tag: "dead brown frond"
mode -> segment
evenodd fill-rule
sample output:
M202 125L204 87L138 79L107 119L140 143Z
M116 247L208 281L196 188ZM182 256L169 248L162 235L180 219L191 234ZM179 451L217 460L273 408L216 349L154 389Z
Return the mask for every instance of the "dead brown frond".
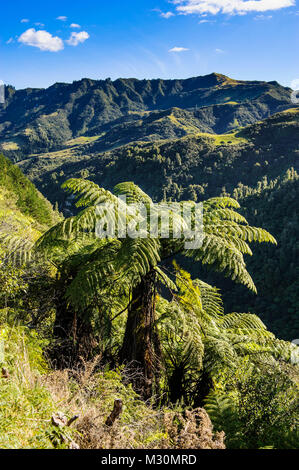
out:
M204 409L199 408L195 410L182 412L153 408L150 402L144 402L134 390L130 384L133 372L131 366L120 371L105 371L100 365L100 357L90 361L82 361L82 365L75 370L71 369L59 370L48 375L45 379L45 383L59 409L63 411L68 418L74 415L79 415L74 424L77 434L75 440L82 449L128 449L133 448L156 449L166 448L179 449L197 448L202 449L224 449L224 433L214 433L210 419ZM115 405L115 400L122 403L121 411L113 422L109 421Z
M164 424L168 437L165 448L170 447L181 449L225 449L224 440L225 437L223 432L213 434L213 427L210 419L206 411L202 408L198 408L191 411L187 409L184 413L172 412L165 413L164 418Z

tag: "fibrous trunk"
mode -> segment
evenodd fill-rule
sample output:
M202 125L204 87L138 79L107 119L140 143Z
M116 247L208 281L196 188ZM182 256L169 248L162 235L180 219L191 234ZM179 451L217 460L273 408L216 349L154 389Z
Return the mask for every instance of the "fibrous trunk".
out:
M155 324L155 295L156 273L152 270L143 278L139 285L134 288L132 294L132 300L128 311L128 315L124 339L120 354L120 361L128 365L130 371L129 375L132 375L131 380L135 389L146 399L150 398L154 391L154 385L158 384L160 364L160 346ZM136 374L132 374L133 369Z
M194 405L196 407L203 407L204 405L204 401L205 399L213 388L213 382L210 376L207 372L206 370L202 370L201 376L197 384L196 391L195 390Z
M66 284L61 278L57 281L58 289L58 295L56 299L56 316L54 324L53 335L55 339L55 344L50 354L51 358L55 363L55 366L60 368L76 366L82 359L88 360L92 357L92 353L97 343L96 342L93 334L92 327L88 319L88 314L85 319L79 315L71 305L67 301L65 297L66 288Z

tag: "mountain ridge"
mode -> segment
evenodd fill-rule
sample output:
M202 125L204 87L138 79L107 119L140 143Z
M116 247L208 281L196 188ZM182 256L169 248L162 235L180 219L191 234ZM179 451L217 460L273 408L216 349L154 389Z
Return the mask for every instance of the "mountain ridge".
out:
M220 74L213 74L185 79L161 80L163 79L145 80L132 79L100 80L83 79L72 83L57 83L46 89L31 89L17 90L7 87L7 98L5 104L0 109L0 148L16 161L23 155L44 152L55 149L61 149L66 141L83 136L93 136L117 130L117 126L130 123L132 127L137 120L144 120L144 114L155 113L178 108L185 111L187 121L193 121L202 132L225 133L242 126L251 124L292 106L290 98L291 90L280 85L276 82L250 81L235 80ZM130 136L130 128L126 133Z

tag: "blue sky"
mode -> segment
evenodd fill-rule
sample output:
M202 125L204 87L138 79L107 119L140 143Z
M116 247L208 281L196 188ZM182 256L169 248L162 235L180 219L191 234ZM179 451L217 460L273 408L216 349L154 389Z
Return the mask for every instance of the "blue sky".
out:
M299 9L298 0L149 0L69 0L45 2L33 0L14 0L1 5L0 28L0 79L18 88L31 87L46 87L56 82L70 82L86 77L96 79L126 77L149 78L184 78L216 72L225 74L237 79L252 80L276 80L287 86L299 78Z

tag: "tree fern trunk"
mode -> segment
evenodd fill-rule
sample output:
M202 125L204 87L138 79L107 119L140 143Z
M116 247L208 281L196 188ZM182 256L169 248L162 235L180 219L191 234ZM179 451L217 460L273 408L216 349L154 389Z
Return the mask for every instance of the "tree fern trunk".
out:
M203 370L201 374L201 376L197 384L195 394L193 407L203 407L204 405L204 401L207 396L213 388L213 382L209 374L204 370Z
M58 297L56 300L56 314L53 331L54 341L54 345L51 350L51 359L55 362L55 366L60 368L72 366L74 349L72 338L72 334L74 319L74 313L69 308L64 297L64 290L58 292Z
M169 380L169 396L170 400L172 403L176 403L178 401L183 397L184 393L184 389L183 384L185 373L185 369L182 365L181 367L176 367L173 372Z
M131 371L139 369L139 373L134 374L131 380L136 391L140 392L144 399L148 399L152 396L154 385L158 383L160 363L160 351L159 340L155 325L155 297L156 275L155 271L150 271L134 289L132 293L132 301L129 309L125 333L122 347L120 353L120 359L122 363L127 363Z
M53 335L55 339L55 343L50 353L51 358L55 363L56 367L62 368L67 367L74 367L80 362L82 358L86 360L90 359L97 344L94 337L91 324L88 321L88 315L86 315L87 320L84 320L80 314L79 316L69 304L65 298L65 294L67 283L60 279L57 282L58 288L57 290L58 294L56 300L56 314L53 331Z

